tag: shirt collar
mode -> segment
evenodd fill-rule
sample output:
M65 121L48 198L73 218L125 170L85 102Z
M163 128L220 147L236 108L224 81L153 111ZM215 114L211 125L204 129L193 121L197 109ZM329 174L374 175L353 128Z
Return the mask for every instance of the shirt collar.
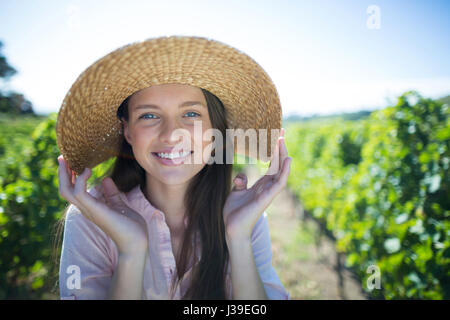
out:
M164 213L153 206L148 200L143 193L139 184L137 184L134 188L127 193L125 195L127 201L129 206L133 209L139 212L145 219L149 219L155 216L164 221L165 221L165 217ZM188 218L186 214L184 219L184 223L187 228Z
M141 214L146 221L150 221L151 217L156 217L161 220L165 222L165 217L164 213L153 206L148 200L143 193L141 189L139 184L127 193L121 193L124 199L130 207L136 211ZM199 262L201 255L201 239L198 229L197 232L197 246L199 251L196 254L196 258ZM184 223L187 228L188 222L188 215L184 219Z
M145 219L149 219L155 215L164 218L162 212L154 207L148 200L143 193L141 189L139 183L135 187L125 194L129 206L136 211L142 215Z

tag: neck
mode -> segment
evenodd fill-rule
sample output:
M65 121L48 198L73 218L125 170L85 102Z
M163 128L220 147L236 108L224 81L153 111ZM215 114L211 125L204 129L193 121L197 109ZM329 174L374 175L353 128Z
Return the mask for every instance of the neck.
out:
M170 185L165 184L152 177L147 174L144 194L152 205L163 213L167 224L173 235L180 234L184 228L185 207L184 202L184 196L187 190L188 182L182 184Z

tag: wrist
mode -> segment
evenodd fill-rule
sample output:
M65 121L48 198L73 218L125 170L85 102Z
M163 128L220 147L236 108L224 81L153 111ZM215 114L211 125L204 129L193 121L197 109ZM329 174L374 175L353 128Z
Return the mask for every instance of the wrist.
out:
M119 250L119 257L121 257L127 260L130 259L135 259L145 257L145 256L147 253L148 247L146 246L134 246L134 247L127 249Z

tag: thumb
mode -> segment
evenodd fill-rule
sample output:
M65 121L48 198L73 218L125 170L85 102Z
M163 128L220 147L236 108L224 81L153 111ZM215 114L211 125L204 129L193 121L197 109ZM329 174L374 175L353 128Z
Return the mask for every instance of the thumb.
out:
M120 192L117 187L113 180L109 177L108 177L102 180L102 184L104 188L104 195L106 199L111 205L115 206L120 204L124 201L120 198Z
M233 179L234 185L233 191L236 191L243 190L247 189L247 184L248 180L246 175L242 173L240 173Z

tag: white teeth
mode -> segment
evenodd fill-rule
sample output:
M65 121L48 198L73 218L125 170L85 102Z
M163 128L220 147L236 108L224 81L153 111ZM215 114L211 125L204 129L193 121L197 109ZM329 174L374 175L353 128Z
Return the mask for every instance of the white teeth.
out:
M187 152L179 153L180 152L174 153L170 153L172 154L166 153L157 153L158 156L162 158L166 158L173 159L181 157L184 157L190 154L192 152L188 151L185 151Z

